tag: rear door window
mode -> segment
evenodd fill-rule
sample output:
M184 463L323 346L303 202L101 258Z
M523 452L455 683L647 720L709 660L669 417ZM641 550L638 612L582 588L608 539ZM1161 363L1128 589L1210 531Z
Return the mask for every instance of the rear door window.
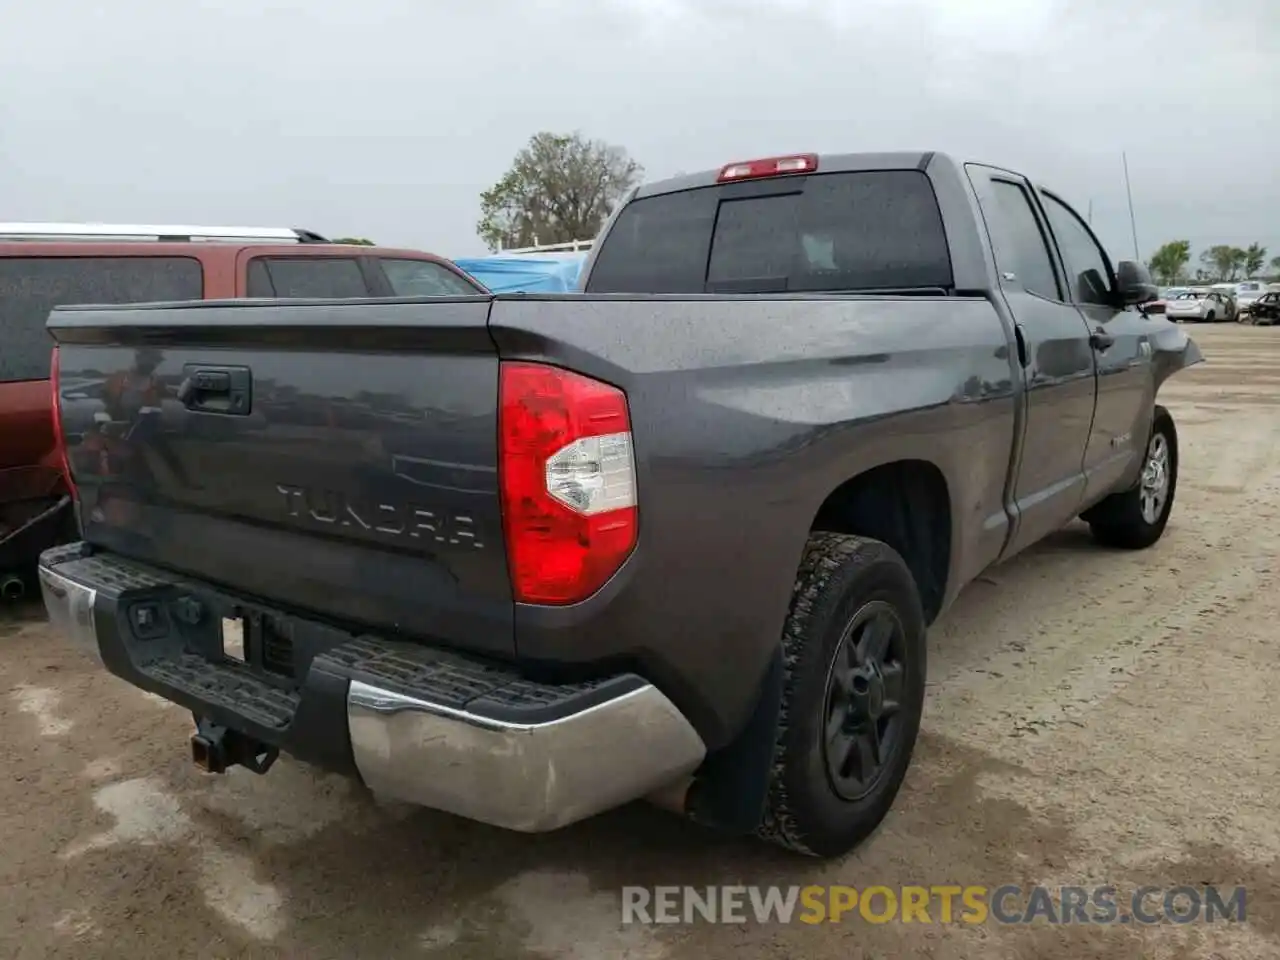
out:
M373 296L358 262L355 258L322 257L261 257L250 260L247 278L247 295L251 298L357 299Z
M148 302L198 300L203 298L203 272L199 260L185 257L137 257L0 257L0 382L45 379L49 375L52 340L45 329L49 313L55 306L87 304L124 304Z
M720 185L634 200L624 209L605 238L588 279L587 292L672 293L743 293L947 289L953 284L950 257L937 200L926 174L915 169L822 174Z
M398 297L465 296L476 296L480 291L462 277L440 264L432 261L400 258L380 258L379 262L384 272L393 295Z

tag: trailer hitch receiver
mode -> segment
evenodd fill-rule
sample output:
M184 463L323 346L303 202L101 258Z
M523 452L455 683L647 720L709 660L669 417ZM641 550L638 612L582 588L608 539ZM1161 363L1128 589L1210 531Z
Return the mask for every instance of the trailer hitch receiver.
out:
M224 773L232 766L243 766L255 773L265 774L279 756L278 749L204 718L196 717L197 728L191 739L192 758L195 765L206 772L218 774Z

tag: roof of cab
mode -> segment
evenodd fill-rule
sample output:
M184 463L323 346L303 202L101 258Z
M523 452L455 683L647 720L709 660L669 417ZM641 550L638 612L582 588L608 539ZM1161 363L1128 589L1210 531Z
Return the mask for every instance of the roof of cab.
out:
M936 159L950 160L947 155L932 151L897 151L885 152L818 154L817 174L882 170L925 169ZM677 176L640 185L632 198L637 199L715 185L724 166L747 162L754 158L743 158L712 169ZM793 155L784 153L774 155L782 157ZM807 174L786 174L803 176Z

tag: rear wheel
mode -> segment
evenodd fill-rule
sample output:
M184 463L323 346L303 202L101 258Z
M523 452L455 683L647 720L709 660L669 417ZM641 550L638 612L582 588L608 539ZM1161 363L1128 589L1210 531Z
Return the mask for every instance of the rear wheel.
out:
M1142 549L1150 546L1160 539L1170 517L1177 485L1178 453L1177 434L1173 419L1165 408L1157 406L1139 480L1134 487L1106 498L1083 515L1096 539L1104 545L1128 549Z
M1212 323L1216 321L1215 313L1212 311L1210 311L1205 318L1207 322Z
M827 858L847 853L877 827L892 805L910 763L923 709L926 652L924 615L915 581L900 555L883 542L850 535L815 533L809 539L798 575L782 640L786 674L766 813L758 834L763 838L803 854Z

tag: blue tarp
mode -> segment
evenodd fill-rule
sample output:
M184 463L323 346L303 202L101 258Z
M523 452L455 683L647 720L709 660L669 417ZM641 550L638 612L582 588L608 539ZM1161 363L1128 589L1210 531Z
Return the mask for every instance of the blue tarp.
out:
M575 291L580 270L586 258L586 253L578 254L547 255L529 254L456 259L454 263L495 293L528 292L570 292Z

